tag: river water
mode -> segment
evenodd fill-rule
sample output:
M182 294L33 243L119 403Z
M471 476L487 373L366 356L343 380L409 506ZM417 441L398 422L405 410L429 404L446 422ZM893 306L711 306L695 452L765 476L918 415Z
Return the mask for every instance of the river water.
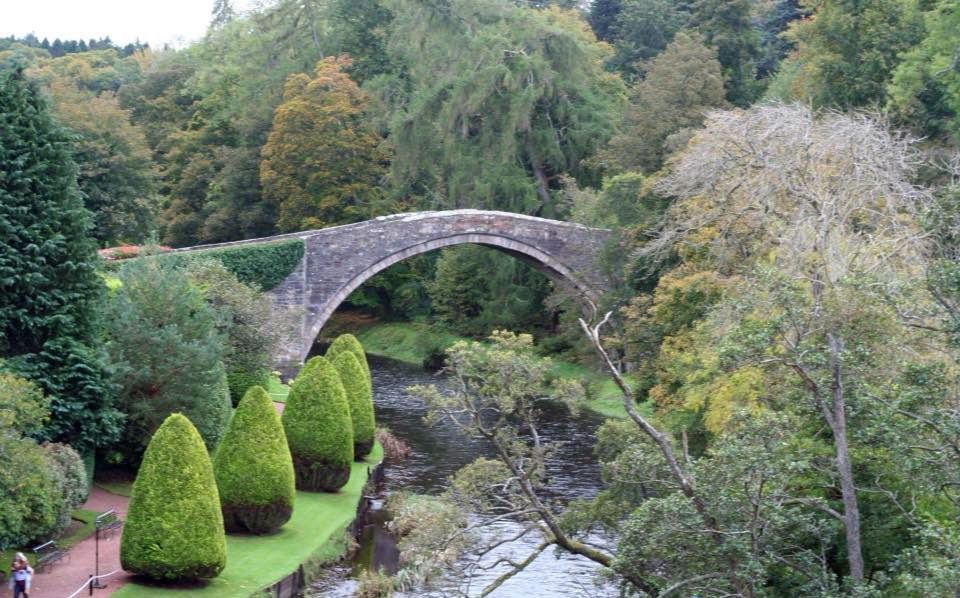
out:
M370 357L378 425L385 426L412 448L412 455L400 464L387 467L384 494L402 490L425 494L438 494L444 490L450 477L460 468L480 456L493 456L492 450L482 441L465 437L450 424L442 423L429 427L423 421L426 411L422 402L406 394L406 387L417 384L435 384L442 388L446 381L440 376L396 361ZM586 412L574 418L559 408L554 412L546 413L539 433L548 441L562 442L547 465L550 497L562 501L595 496L601 486L599 469L592 455L596 429L603 420ZM574 597L611 598L618 595L614 587L597 582L599 566L589 560L548 549L526 569L490 594L491 598L559 598ZM358 585L353 577L363 565L356 562L335 566L305 594L311 598L350 598ZM365 532L360 552L381 554L393 550L382 526L373 524ZM398 598L451 596L464 591L464 586L440 581L434 589L394 594ZM537 538L531 534L530 538L507 544L489 559L510 555L519 560L524 558L537 543ZM505 569L495 569L471 577L466 595L475 596ZM519 523L505 522L503 532L520 531ZM590 539L602 543L604 538Z

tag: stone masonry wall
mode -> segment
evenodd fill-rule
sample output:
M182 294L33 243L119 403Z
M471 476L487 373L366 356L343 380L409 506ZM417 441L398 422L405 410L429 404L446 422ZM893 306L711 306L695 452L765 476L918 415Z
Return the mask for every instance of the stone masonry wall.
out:
M283 236L303 238L305 242L305 256L300 265L277 287L270 292L277 306L301 310L302 320L298 338L291 338L277 358L277 367L287 378L298 370L323 325L344 299L363 282L384 268L417 254L460 243L476 243L491 246L529 262L558 282L573 288L589 299L595 300L610 286L598 260L611 231L510 213L474 210L449 211L401 214L378 218L364 222ZM273 241L274 237L218 245L223 246Z

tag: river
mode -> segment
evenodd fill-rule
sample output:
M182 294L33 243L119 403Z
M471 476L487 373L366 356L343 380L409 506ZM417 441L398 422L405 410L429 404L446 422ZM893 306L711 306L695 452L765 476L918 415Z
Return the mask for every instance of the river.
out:
M401 464L390 466L386 471L384 495L399 490L435 495L444 489L450 476L479 456L492 456L492 451L483 441L466 438L451 425L442 423L428 428L423 421L426 411L422 402L407 395L405 389L414 384L435 384L442 387L445 381L442 377L412 366L391 360L371 357L370 363L374 387L374 399L378 424L388 428L412 448L412 455ZM599 469L592 455L596 429L603 419L585 412L575 419L559 408L545 415L540 432L546 440L563 442L547 464L551 497L562 500L593 497L601 487ZM559 598L574 597L611 598L618 595L614 587L596 583L599 566L584 558L548 550L526 569L492 593L490 598ZM358 585L353 576L362 565L355 563L335 566L305 594L311 598L350 598ZM365 531L360 552L390 552L391 546L382 527L372 524ZM523 540L507 544L493 558L510 554L522 559L537 542L532 535L529 541ZM453 595L453 587L439 583L433 593L424 590L393 594L398 598L445 596ZM468 595L473 596L504 570L495 570L471 577ZM520 530L518 524L507 522L503 531Z

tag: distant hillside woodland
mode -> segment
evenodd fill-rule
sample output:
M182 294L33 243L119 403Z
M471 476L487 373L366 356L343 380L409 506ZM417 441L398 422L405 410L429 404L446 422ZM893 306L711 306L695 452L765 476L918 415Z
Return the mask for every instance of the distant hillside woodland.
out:
M617 540L605 564L634 596L949 597L960 592L960 0L276 0L242 15L226 0L216 0L207 37L181 50L27 36L0 40L0 69L21 73L44 93L55 121L66 131L81 195L99 247L154 242L176 247L257 237L347 223L403 211L463 208L503 210L611 228L618 233L606 264L618 285L598 308L614 315L599 337L661 436L626 422L605 424L596 451L609 487L599 496L557 516L554 542L561 527L572 536L605 526ZM466 245L405 261L381 273L352 296L349 303L387 318L428 320L464 335L484 338L495 327L536 333L541 351L589 361L594 352L578 323L573 300L536 271L506 255ZM108 438L143 438L143 422L104 401L106 435L79 421L71 426L37 422L24 434L101 449ZM61 341L92 347L136 307L136 280L154 280L146 270L125 275L126 305L104 323L82 310L77 330L58 327ZM58 412L96 413L97 398L123 392L123 379L46 380L44 370L18 367L50 396L95 384L97 392ZM0 356L57 355L39 344L20 344L14 316L4 316ZM93 277L69 301L92 302ZM205 340L216 320L192 324ZM170 297L190 299L170 280ZM206 370L223 375L216 355Z

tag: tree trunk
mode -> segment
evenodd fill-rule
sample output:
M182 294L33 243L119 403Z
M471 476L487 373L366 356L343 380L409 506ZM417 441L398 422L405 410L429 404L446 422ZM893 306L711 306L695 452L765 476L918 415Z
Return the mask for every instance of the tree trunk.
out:
M828 333L832 377L832 417L827 419L833 433L836 455L837 469L844 508L843 520L845 531L850 575L854 582L861 583L864 579L864 565L862 553L859 512L848 444L845 414L845 400L843 392L840 359L840 355L843 349L843 341Z

